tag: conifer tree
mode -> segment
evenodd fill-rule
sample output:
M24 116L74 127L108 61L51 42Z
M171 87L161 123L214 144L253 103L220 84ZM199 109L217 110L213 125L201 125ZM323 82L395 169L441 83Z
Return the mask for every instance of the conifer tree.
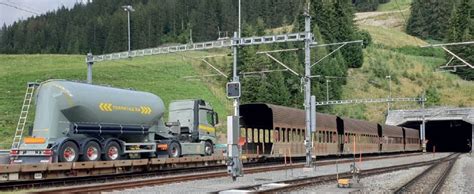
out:
M457 42L472 41L474 37L474 16L472 15L474 12L474 1L470 0L461 0L460 4L456 6L456 8L452 15L450 20L450 24L446 40L448 42ZM449 47L449 49L465 60L472 64L474 61L474 48L470 45L463 45L459 46ZM462 78L468 80L474 80L474 70L471 68L457 68L457 74ZM461 61L455 60L454 63L456 65L464 65ZM451 55L447 55L448 58L451 58Z
M419 37L424 39L428 39L443 40L447 29L449 24L449 18L451 14L455 2L451 1L436 1L414 0L411 5L411 13L407 23L406 30L408 34Z

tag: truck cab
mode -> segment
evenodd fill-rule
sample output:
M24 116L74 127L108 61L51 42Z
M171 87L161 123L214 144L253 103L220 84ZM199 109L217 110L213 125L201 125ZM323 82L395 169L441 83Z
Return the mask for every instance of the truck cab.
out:
M174 101L170 103L169 108L169 117L168 122L175 122L180 124L180 134L190 134L192 138L187 141L192 142L207 141L216 142L216 131L215 126L218 122L218 115L213 109L209 103L203 100L198 99L196 100L184 100Z
M214 151L214 145L216 142L216 129L215 127L218 123L218 115L209 103L200 99L192 99L188 100L184 100L172 101L169 106L169 115L168 120L165 124L169 130L168 134L162 134L161 137L171 134L177 142L174 144L168 141L167 146L170 157L178 157L182 155L211 155Z

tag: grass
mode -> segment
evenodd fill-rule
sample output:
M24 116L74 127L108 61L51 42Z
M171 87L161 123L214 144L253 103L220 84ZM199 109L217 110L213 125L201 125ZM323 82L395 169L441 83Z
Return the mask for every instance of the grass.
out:
M205 74L208 68L192 58L211 54L206 52L191 52L186 54L187 58L174 54L136 58L124 60L101 62L94 64L93 80L95 84L105 84L121 88L133 88L137 90L151 92L161 97L167 106L173 100L199 98L209 101L220 116L222 123L230 109L231 103L224 95L225 81L215 82L208 79L190 80L182 78L185 76ZM2 93L0 100L0 147L8 147L11 143L12 137L19 114L27 82L38 80L42 81L50 79L85 80L86 76L86 66L84 62L84 56L74 55L0 55L0 75L2 79L0 83L0 89ZM227 57L222 57L214 60L214 63L227 64ZM224 122L218 129L222 131L225 127ZM29 121L34 120L30 116Z
M360 25L359 28L365 30L367 30L371 35L374 43L376 44L383 45L396 48L406 46L418 46L424 45L428 44L424 41L418 38L409 35L401 31L388 28L379 27L367 25Z
M377 48L376 46L372 46L364 51L365 57L365 63L361 69L351 69L348 74L350 78L347 85L343 87L343 99L366 98L384 98L389 96L389 80L385 79L385 75L392 75L392 97L413 97L420 96L428 87L433 86L439 91L441 99L440 106L452 106L457 107L474 106L474 84L460 79L454 75L443 73L436 73L435 68L439 65L445 62L444 58L408 55L393 50ZM358 118L366 118L373 121L384 122L387 104L367 104L363 105L339 106L335 107L335 112L347 116ZM420 108L416 103L394 103L391 108L398 109L403 109ZM382 76L378 76L379 72L383 72ZM349 111L345 109L354 109Z
M372 35L373 44L364 50L364 63L362 67L358 69L350 69L348 73L348 84L343 87L342 99L386 98L389 94L389 81L384 77L391 74L392 80L392 97L416 97L421 95L423 91L433 86L439 92L440 102L435 106L466 107L474 107L474 83L463 80L454 74L436 72L437 67L446 63L445 54L443 50L432 48L421 48L418 46L427 44L425 41L409 35L401 31L397 28L384 27L368 25L359 25L359 28L366 30ZM332 111L336 114L356 118L360 118L383 123L385 119L387 108L387 104L374 103L374 104L351 105L335 106ZM394 103L391 105L392 109L415 109L421 107L417 103L411 102L409 103ZM375 19L384 20L390 19L390 15L376 16ZM400 17L396 15L392 17Z
M409 17L411 12L408 8L403 8L405 9L397 10L399 9L383 11L366 13L359 13L359 20L357 23L361 26L366 25L387 28L392 29L396 29L399 31L405 31L407 21ZM383 4L380 6L385 5L387 4ZM408 6L409 7L409 3Z
M395 11L409 9L411 4L412 0L392 0L387 3L383 4L380 4L377 10L378 11Z
M361 68L348 70L348 84L343 87L342 99L384 98L389 95L389 85L385 75L392 75L392 97L414 97L419 95L430 86L435 87L439 92L441 100L439 105L461 107L474 106L474 83L462 80L454 74L435 72L436 67L445 63L444 52L437 49L425 49L418 46L427 44L423 40L407 35L399 25L384 25L383 21L403 21L399 13L391 13L373 17L374 24L381 20L383 25L360 24L359 28L366 30L371 34L374 43L364 50L364 63ZM190 52L185 55L175 54L156 56L151 56L127 60L100 62L94 65L94 82L100 84L107 84L124 88L133 88L154 93L161 97L167 105L173 99L201 98L210 101L220 115L221 122L225 120L225 115L232 112L231 103L225 96L225 85L226 79L222 77L200 77L200 79L183 79L184 76L201 75L216 73L196 57L207 55L226 55L225 51L219 50L207 52ZM83 56L75 55L0 55L0 93L0 142L9 147L21 105L26 82L30 81L56 78L74 80L84 80L86 69ZM384 123L387 104L373 103L375 104L347 105L336 106L331 112L343 116L364 119ZM209 62L225 72L230 72L230 57L224 56L208 59ZM420 108L416 103L394 103L391 108L398 109ZM381 11L398 10L393 8L395 0L380 6ZM408 6L400 9L407 9L411 1L405 0L398 0L400 6ZM287 26L268 31L272 32L284 32L292 27ZM219 126L219 131L225 131L225 122Z

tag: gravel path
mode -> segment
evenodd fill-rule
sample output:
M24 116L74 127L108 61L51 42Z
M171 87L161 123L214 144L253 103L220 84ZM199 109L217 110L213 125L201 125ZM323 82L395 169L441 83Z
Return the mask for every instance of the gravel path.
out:
M398 11L386 11L382 12L378 11L372 12L363 12L355 13L355 17L354 20L357 21L382 15L396 13L400 13L400 11L397 10ZM408 9L403 9L405 10L401 10L401 12L403 12L410 10Z
M406 9L401 12L397 10L397 11L375 12L366 12L356 13L355 15L355 19L354 19L358 25L364 25L381 27L388 28L401 28L403 27L405 22L403 17L402 19L401 14L403 12L409 11L408 10L410 9Z
M294 192L301 193L309 193L313 192L324 193L393 193L397 189L420 173L427 168L427 165L422 167L418 167L405 170L402 170L389 173L362 178L360 181L363 187L362 189L342 188L337 188L336 182L326 184L322 185L318 185L311 187L304 188L300 190Z
M294 179L303 177L336 174L336 168L334 164L329 166L325 166L317 167L316 171L302 169L298 169L277 171L271 171L264 173L249 174L239 178L236 182L232 182L230 177L206 179L207 180L200 180L176 183L172 184L146 187L134 189L130 189L121 191L116 191L116 193L186 193L203 193L216 191L251 185ZM367 169L384 167L423 161L431 160L447 156L450 153L438 153L435 155L431 154L387 159L372 161L364 161L360 164L357 164L360 169ZM339 172L349 172L349 164L345 163L338 166Z
M471 155L467 154L462 154L458 159L450 173L446 181L441 189L442 193L474 193L474 154Z

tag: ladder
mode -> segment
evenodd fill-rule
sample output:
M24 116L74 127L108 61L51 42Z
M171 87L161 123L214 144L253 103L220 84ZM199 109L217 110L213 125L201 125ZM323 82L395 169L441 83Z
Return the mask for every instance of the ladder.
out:
M12 144L11 149L18 149L21 142L23 133L26 125L27 119L28 114L32 99L33 99L34 92L36 88L39 84L36 82L28 82L27 87L24 98L23 104L21 110L19 119L17 125Z

